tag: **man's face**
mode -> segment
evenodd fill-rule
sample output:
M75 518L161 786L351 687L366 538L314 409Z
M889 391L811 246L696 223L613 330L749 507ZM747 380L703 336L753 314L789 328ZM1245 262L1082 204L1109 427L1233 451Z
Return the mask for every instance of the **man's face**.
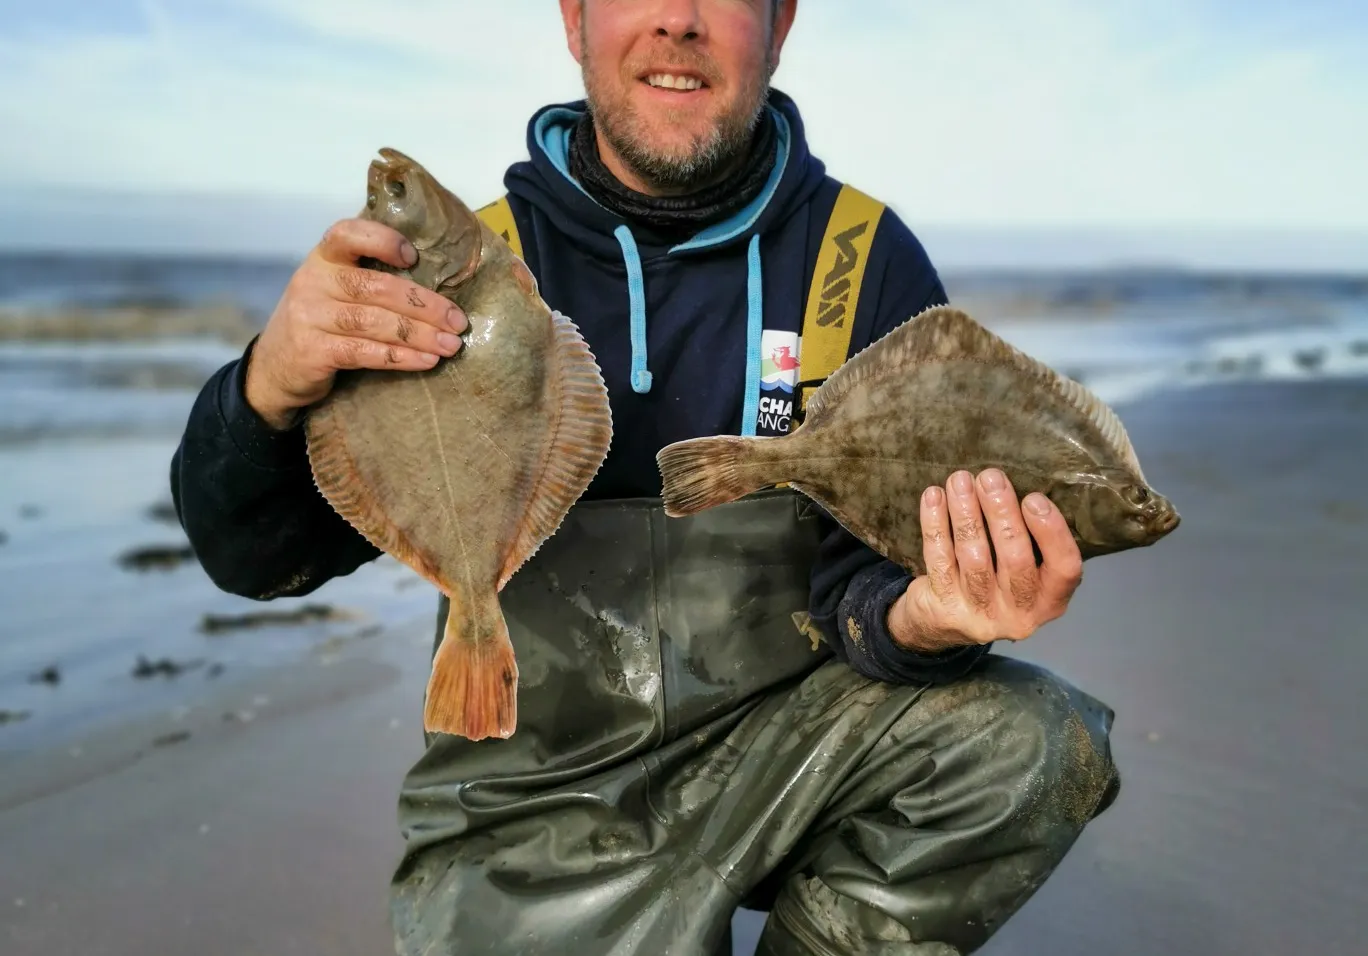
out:
M772 0L560 0L570 48L581 65L587 98L599 133L632 175L651 191L669 192L693 189L721 175L746 148L766 98L770 78L795 11L796 0L785 0L777 8Z

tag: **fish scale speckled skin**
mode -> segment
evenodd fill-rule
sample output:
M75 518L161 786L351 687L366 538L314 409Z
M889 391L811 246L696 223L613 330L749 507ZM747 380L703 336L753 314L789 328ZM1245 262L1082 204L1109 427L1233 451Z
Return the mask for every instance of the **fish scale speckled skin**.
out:
M714 437L675 443L658 453L667 514L683 516L785 481L819 503L851 532L891 560L917 573L924 571L919 498L924 487L945 484L956 470L1002 469L1020 499L1032 492L1046 493L1066 517L1085 558L1150 545L1172 531L1180 520L1172 503L1149 487L1120 418L1092 393L1005 342L958 309L940 306L922 313L851 358L814 393L801 426L779 438Z
M497 593L556 529L604 461L613 434L607 392L596 362L573 323L540 300L532 274L506 243L415 162L390 149L369 170L367 209L360 214L403 232L419 252L419 261L407 273L387 267L460 305L470 323L461 351L425 372L365 370L340 373L331 393L307 418L308 451L316 483L331 505L376 546L414 568L451 598L451 612L433 664L425 716L426 729L475 738L511 735L516 721L516 665Z

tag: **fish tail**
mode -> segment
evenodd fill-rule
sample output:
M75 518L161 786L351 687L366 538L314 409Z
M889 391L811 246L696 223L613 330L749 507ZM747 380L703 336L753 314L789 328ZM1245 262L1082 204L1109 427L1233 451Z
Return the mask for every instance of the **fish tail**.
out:
M671 517L681 517L736 500L746 495L774 485L786 478L765 455L760 454L760 442L775 442L783 439L771 438L757 439L732 436L718 436L676 442L660 450L656 455L663 486L662 493L666 514Z
M429 732L440 732L477 740L489 737L507 738L513 733L516 723L516 701L518 670L506 623L495 592L491 591L488 599L461 607L453 598L441 642L434 657L424 711L425 729Z

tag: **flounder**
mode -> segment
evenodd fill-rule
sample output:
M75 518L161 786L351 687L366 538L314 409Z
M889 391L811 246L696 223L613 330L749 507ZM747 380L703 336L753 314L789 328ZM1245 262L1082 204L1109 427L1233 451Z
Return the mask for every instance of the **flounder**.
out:
M657 453L666 513L674 518L688 515L785 482L820 504L850 532L890 560L917 574L924 573L919 498L924 487L944 484L956 470L1002 469L1021 499L1033 491L1045 494L1060 508L1085 559L1153 544L1175 529L1181 518L1171 502L1148 485L1131 442L1118 416L1091 391L1005 342L958 309L938 306L919 314L848 360L811 395L804 420L787 435L776 437L709 437L673 443Z
M334 389L306 418L308 453L316 484L330 505L377 547L414 569L450 597L450 612L432 664L424 712L425 729L476 739L511 736L516 726L517 665L497 593L556 529L602 465L613 435L608 393L595 359L573 322L546 305L528 268L497 235L423 167L397 151L383 148L369 167L367 204L360 217L385 223L406 236L418 252L418 262L406 272L376 263L367 264L404 276L461 306L470 323L462 349L426 372L364 370L339 373Z

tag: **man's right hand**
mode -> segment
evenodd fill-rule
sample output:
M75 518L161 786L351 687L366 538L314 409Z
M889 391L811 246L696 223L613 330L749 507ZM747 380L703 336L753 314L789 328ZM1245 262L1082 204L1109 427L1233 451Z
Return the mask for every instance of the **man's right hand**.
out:
M459 335L469 328L465 315L447 299L404 278L357 265L360 257L371 257L401 269L411 267L418 257L411 244L395 229L369 220L347 219L334 224L293 275L252 352L246 374L246 401L270 426L282 430L292 426L303 409L327 396L338 370L364 368L422 371L433 367L441 356L454 355L461 345Z

